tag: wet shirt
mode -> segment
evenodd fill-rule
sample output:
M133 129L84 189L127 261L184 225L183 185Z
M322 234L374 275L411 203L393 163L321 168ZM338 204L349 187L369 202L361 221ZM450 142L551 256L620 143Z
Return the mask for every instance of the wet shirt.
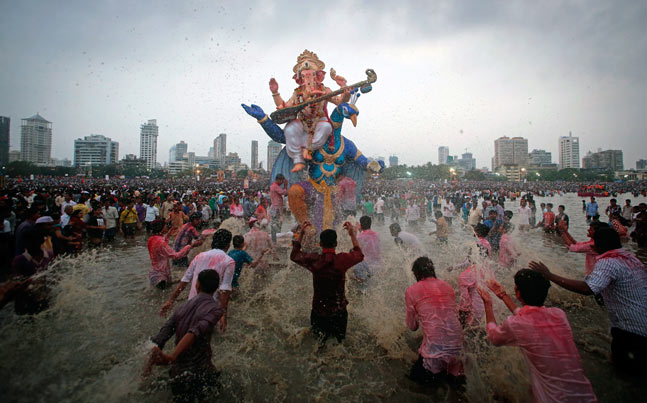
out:
M511 268L515 263L519 254L517 250L515 241L511 237L509 234L505 233L501 237L499 245L499 263L502 267Z
M25 277L30 277L35 274L46 270L51 260L51 257L46 251L40 260L38 260L33 257L25 250L22 254L15 256L12 262L12 268L15 275Z
M187 333L195 334L196 338L193 344L177 358L172 367L172 373L177 376L183 371L198 370L212 366L211 362L212 352L210 343L214 327L223 315L224 311L219 302L210 295L205 293L199 293L196 297L186 302L177 309L164 325L158 334L150 339L162 349L168 340L175 334L176 346Z
M499 327L494 323L487 323L487 334L490 341L496 346L516 346L520 348L529 367L534 398L535 402L593 402L597 401L590 383L584 373L578 351L574 342L571 329L565 313L559 308L525 306L515 311L516 315L508 316Z
M233 259L226 254L223 250L217 249L213 249L208 251L200 253L192 260L181 281L187 283L191 283L191 286L188 299L194 298L197 294L195 287L199 273L204 270L214 270L219 273L220 281L219 290L224 291L232 291L232 282L235 269L235 263Z
M174 251L180 251L184 247L189 244L195 239L199 237L199 234L191 222L185 224L180 230L175 240L174 245Z
M290 257L291 260L313 273L313 285L314 291L312 303L312 309L313 313L319 316L331 316L345 311L348 302L345 296L345 276L346 272L349 268L362 261L364 257L362 252L359 247L354 248L350 253L342 253L336 254L334 248L328 249L323 249L322 254L301 252L301 243L294 241L293 248Z
M270 187L270 193L271 207L275 209L283 209L283 195L287 194L287 190L282 187L275 182L274 181Z
M171 269L169 259L178 259L187 256L192 246L187 245L178 252L174 251L167 243L167 239L160 235L154 235L149 238L147 244L148 250L151 261L151 267L149 271L149 277L151 285L156 285L163 281L170 283L172 280Z
M413 234L404 231L400 231L395 239L397 243L402 245L413 252L420 253L424 253L424 248L422 242Z
M477 209L471 209L468 216L468 224L474 226L475 226L480 222L482 210L479 208L475 208Z
M245 240L246 250L253 259L259 259L263 251L267 249L272 249L273 245L269 234L256 227L254 227L243 236ZM259 263L256 269L262 270L267 269L269 266L265 260Z
M232 258L235 263L235 268L233 277L232 282L232 287L238 287L239 285L238 280L242 270L244 263L251 264L253 261L252 257L245 251L241 249L233 249L228 252L228 256Z
M423 333L423 341L418 351L423 358L423 366L428 370L434 373L445 371L455 376L463 375L463 368L460 359L462 344L462 332L460 323L457 316L454 290L448 283L433 277L428 277L408 287L405 292L406 314L406 323L409 329L416 330L421 326Z
M230 215L236 217L243 217L244 215L244 210L242 205L238 204L232 204L229 209L230 211Z
M585 280L590 289L595 293L601 293L604 299L605 306L612 326L647 338L647 269L644 264L629 252L623 249L617 249L603 253L597 257L593 272L587 276Z
M596 262L596 258L599 254L593 249L594 241L592 240L582 242L578 242L574 244L569 245L569 251L577 253L585 253L585 275L591 274L593 270Z
M532 211L530 207L526 206L527 207L523 207L519 206L517 210L517 214L519 218L518 224L523 225L529 225L530 223L530 218L532 214Z
M436 236L439 238L443 239L447 239L449 235L449 226L445 218L441 217L437 220L436 225Z
M356 182L348 177L343 177L338 183L338 197L341 204L341 209L347 211L351 211L356 209Z
M459 310L463 312L467 313L466 323L471 326L475 326L482 322L485 315L485 310L483 302L477 290L478 286L485 288L486 281L490 279L495 279L494 275L490 269L484 265L472 265L460 274L458 278L459 292Z
M379 234L369 229L361 231L357 236L357 239L364 257L364 261L371 267L373 273L374 272L381 267L382 261L381 255Z

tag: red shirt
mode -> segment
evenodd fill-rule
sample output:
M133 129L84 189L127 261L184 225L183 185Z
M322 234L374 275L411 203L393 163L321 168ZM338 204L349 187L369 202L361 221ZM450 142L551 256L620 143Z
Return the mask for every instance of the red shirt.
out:
M356 247L349 253L342 253L336 254L334 248L324 249L321 254L301 252L301 243L294 241L290 259L313 273L313 285L314 291L312 305L312 310L316 315L323 316L331 316L341 312L345 311L348 302L345 296L345 275L347 270L363 260L364 256L360 248Z

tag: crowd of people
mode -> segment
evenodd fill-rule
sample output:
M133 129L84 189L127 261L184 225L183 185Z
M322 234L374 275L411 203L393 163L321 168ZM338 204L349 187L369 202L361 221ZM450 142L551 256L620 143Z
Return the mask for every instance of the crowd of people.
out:
M360 198L343 198L338 208L346 215L361 218L343 223L353 246L349 252L337 253L338 232L329 228L318 234L318 248L307 247L305 240L313 238L314 228L308 221L295 228L290 260L313 274L313 294L310 325L322 346L329 338L344 342L348 321L346 279L351 277L364 292L370 292L384 267L379 234L371 229L374 222L388 225L396 246L415 259L411 269L416 282L403 291L406 308L403 318L409 330L422 329L423 340L409 375L412 380L427 384L447 383L458 388L464 381L464 340L480 332L494 345L519 346L528 364L534 397L538 401L597 401L592 387L585 374L566 314L560 308L544 306L551 283L575 293L594 296L609 314L612 362L619 370L635 374L644 373L647 350L647 267L622 245L634 241L639 249L647 246L647 205L625 197L622 207L614 197L603 210L593 197L582 202L581 220L587 220L589 241L577 242L570 233L570 220L564 205L535 202L535 196L556 196L588 186L569 182L467 182L387 181L378 179L366 183ZM49 304L46 277L49 265L60 256L77 254L86 249L127 243L134 237L146 236L151 264L148 271L151 286L164 290L173 284L171 266L186 270L159 312L165 317L188 286L188 301L176 309L155 337L147 372L155 365L171 365L171 388L177 401L204 398L205 386L213 385L218 374L211 362L211 337L216 325L226 332L228 306L239 285L245 266L267 271L269 254L276 256L288 212L286 180L279 174L273 182L260 182L132 179L38 178L32 181L10 181L0 193L0 212L2 220L0 307L14 300L15 314L28 315L46 310ZM554 273L542 262L530 262L527 267L519 267L519 247L510 235L512 231L528 232L536 228L563 242L570 252L586 254L583 278L571 279ZM462 231L474 238L466 259L447 269L459 272L457 290L437 276L423 228L428 220L436 229L428 234L440 250L449 242L452 231ZM640 182L606 184L609 193L644 197L647 184ZM517 269L511 294L503 288L497 267ZM491 292L512 312L500 325L495 319ZM176 346L172 352L164 353L165 344L175 334ZM243 231L231 231L225 223L234 220ZM512 201L520 200L517 208L505 208ZM204 250L189 259L194 248Z

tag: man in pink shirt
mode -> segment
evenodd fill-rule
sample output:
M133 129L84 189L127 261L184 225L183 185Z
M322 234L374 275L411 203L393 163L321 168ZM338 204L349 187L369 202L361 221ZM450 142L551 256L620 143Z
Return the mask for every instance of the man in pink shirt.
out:
M273 249L273 245L268 233L260 229L260 224L258 219L254 217L251 217L249 223L250 231L245 234L244 235L246 250L254 260L258 260L267 249ZM269 265L266 260L261 260L256 268L265 271L269 269Z
M433 262L428 257L420 257L413 264L412 270L417 282L407 288L405 293L406 313L406 323L409 329L415 331L421 325L423 333L423 342L419 349L419 358L411 369L410 378L416 382L425 383L434 383L444 379L457 384L464 381L463 367L460 357L462 345L462 332L456 311L455 294L453 288L447 283L436 278Z
M516 297L524 307L518 308L499 283L490 280L488 286L505 304L514 314L504 320L501 326L497 326L489 293L480 287L479 291L485 306L488 339L496 346L516 346L520 348L529 367L534 401L539 402L596 402L597 400L590 383L583 370L580 357L574 342L572 332L565 313L561 309L554 307L548 308L543 305L551 283L540 273L527 269L521 269L514 276Z
M588 229L587 235L590 239L588 241L578 242L571 236L565 224L558 225L558 231L561 237L567 246L570 252L581 253L586 253L585 264L585 274L587 275L591 274L595 265L598 254L593 247L594 243L593 236L597 230L603 227L607 227L607 224L599 221L592 221Z
M490 243L486 238L489 233L490 228L484 224L477 224L475 228L475 234L478 239L477 245L483 250L487 251L487 256L492 256L492 247Z
M283 196L287 194L287 181L282 174L277 174L274 181L270 187L270 197L271 203L269 211L271 218L271 236L272 242L276 243L276 234L281 231L283 204Z
M149 278L152 285L164 290L172 281L171 271L169 259L179 259L187 256L191 248L199 246L203 243L203 240L197 240L185 246L177 252L168 245L168 238L161 234L165 226L165 221L158 219L151 223L152 234L147 243L149 254L151 261L151 267L149 271Z
M489 280L494 279L494 274L489 267L489 262L486 253L482 253L481 261L477 264L472 264L458 276L459 294L459 319L464 326L477 326L482 323L485 316L484 306L482 300L478 294L478 289L479 285L484 284Z
M221 330L225 331L227 323L227 308L232 290L232 282L235 270L235 261L230 257L226 253L230 246L232 238L231 232L225 229L219 229L213 234L212 249L208 251L198 254L192 261L177 287L167 301L162 305L160 314L164 315L172 308L173 304L182 291L186 288L187 284L191 283L191 286L188 298L190 300L196 296L198 292L195 286L200 272L204 270L214 270L218 272L220 281L217 297L224 312L220 321Z
M362 216L360 219L360 227L361 231L357 238L359 244L365 259L354 267L354 274L356 279L362 283L366 283L373 276L378 272L382 264L379 234L371 230L372 219L367 216Z
M502 234L500 241L499 248L499 264L503 267L507 268L511 268L516 263L517 259L520 255L518 251L514 240L510 237L509 232L511 227L509 223L505 223L501 228Z

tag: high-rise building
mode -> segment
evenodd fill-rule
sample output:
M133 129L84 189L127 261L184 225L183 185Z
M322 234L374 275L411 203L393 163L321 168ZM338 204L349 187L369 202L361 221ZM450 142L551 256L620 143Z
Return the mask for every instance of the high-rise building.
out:
M460 159L456 159L456 164L460 167L467 171L472 170L476 168L476 159L474 158L472 153L467 152L462 154Z
M211 147L210 148L208 152L208 158L213 159L214 159L214 148L213 146Z
M12 150L10 151L9 152L9 163L22 160L21 159L21 155L20 151L16 150Z
M559 169L572 168L580 168L579 137L573 137L571 132L569 132L569 136L561 136L559 139Z
M140 159L146 160L146 166L148 169L152 169L156 168L157 160L157 138L159 133L159 129L156 119L151 119L146 123L141 125L140 130Z
M438 165L442 165L447 164L449 156L449 148L445 146L440 146L438 149Z
M116 164L118 161L119 143L108 138L102 135L93 134L74 141L74 166L78 167L92 165L101 165Z
M516 165L520 167L528 167L528 143L527 139L520 137L513 137L511 138L504 136L495 140L495 151L493 165L494 170L504 165Z
M251 169L253 170L257 170L258 168L258 141L254 140L252 140L251 145Z
M225 162L226 152L226 139L227 135L224 133L220 133L214 141L214 159L221 162Z
M544 150L533 149L528 156L528 161L529 165L535 165L539 166L545 164L552 164L552 156L551 152L548 152Z
M51 161L52 124L37 113L37 114L29 118L22 119L21 128L21 160L41 165L49 165Z
M279 143L272 140L269 140L267 148L267 164L268 168L267 170L271 173L275 162L282 148L282 144Z
M641 160L636 161L636 170L643 170L647 169L647 160L643 159L639 159Z
M397 156L393 155L392 154L389 158L389 166L392 167L397 166L399 161Z
M585 169L601 169L606 170L621 171L624 169L623 160L623 154L622 150L607 150L594 153L589 152L582 160L582 167Z
M6 117L0 116L0 167L7 165L9 162L10 132L10 118Z
M169 163L178 161L182 160L183 156L188 152L188 144L183 141L181 141L181 142L174 145L169 149Z

